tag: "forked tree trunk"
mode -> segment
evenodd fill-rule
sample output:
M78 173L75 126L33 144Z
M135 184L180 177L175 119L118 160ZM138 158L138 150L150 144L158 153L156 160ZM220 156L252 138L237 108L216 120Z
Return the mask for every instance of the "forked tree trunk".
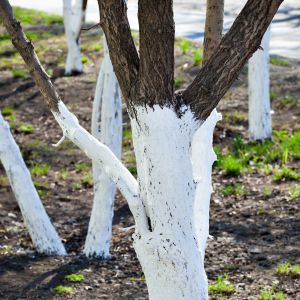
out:
M181 107L182 114L178 116L175 112L175 108L155 106L153 107L136 107L136 113L132 120L133 139L136 157L140 194L146 209L147 215L151 224L151 231L141 234L137 233L134 237L134 246L145 275L150 299L207 299L207 280L204 268L204 252L206 240L208 236L208 222L209 202L211 190L211 167L215 157L212 148L212 136L215 125L219 117L215 110L204 123L196 120L194 115L188 107ZM196 225L193 221L195 213L200 218ZM199 203L195 202L198 192L203 194L198 197Z
M85 18L85 8L83 5L84 0L73 0L75 1L74 5L72 0L63 0L63 10L65 33L67 41L68 50L66 63L65 70L65 74L69 75L82 73L83 69L83 65L81 60L80 43L79 41L80 31Z
M34 245L39 253L42 253L50 255L65 255L66 253L65 249L56 231L50 221L36 190L34 186L29 172L23 160L19 148L10 132L8 123L5 121L0 112L0 160L4 167L20 209L26 226L28 230Z
M255 140L263 140L272 138L272 120L271 116L270 93L269 64L269 55L270 33L270 26L264 35L261 45L263 49L258 49L249 61L248 68L248 82L249 104L249 131L250 139Z
M122 101L119 86L111 62L105 38L104 39L104 58L102 62L96 86L95 98L94 98L92 118L92 132L93 136L109 147L119 159L121 158L122 140ZM96 257L109 258L109 250L112 233L112 225L114 202L116 190L116 186L98 164L93 160L94 201L84 250L85 255L89 257Z
M20 52L39 88L65 135L81 148L89 157L96 161L116 184L127 200L136 222L134 238L134 246L146 277L150 298L155 300L184 299L207 299L207 282L203 264L203 242L207 237L206 214L203 222L206 228L199 223L198 231L202 232L203 238L197 237L194 209L199 182L204 179L199 177L192 166L202 162L193 162L193 138L199 128L209 122L207 140L203 132L201 143L211 139L211 135L216 119L211 113L229 88L245 63L258 48L264 33L283 0L249 0L229 31L222 40L194 80L182 94L174 95L174 43L173 0L156 1L148 0L139 1L140 45L140 57L135 47L126 14L126 5L124 0L98 0L101 17L101 24L108 42L111 60L130 114L133 131L133 140L137 161L138 183L110 150L86 132L78 123L77 119L67 110L41 66L31 44L26 40L18 23L14 20L11 8L7 0L1 0L0 5L0 14L15 46ZM209 155L206 167L210 167L213 159L210 145L206 149ZM207 197L203 209L206 213Z

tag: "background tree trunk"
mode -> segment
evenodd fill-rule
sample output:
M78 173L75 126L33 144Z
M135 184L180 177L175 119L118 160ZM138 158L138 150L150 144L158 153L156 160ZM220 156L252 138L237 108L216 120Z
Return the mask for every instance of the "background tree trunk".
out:
M5 121L0 112L0 160L4 167L20 209L26 226L28 230L34 245L39 253L42 253L50 255L65 255L66 253L65 249L43 206L38 194L34 186L29 172L23 160L19 148L10 132L8 123Z
M255 140L263 140L272 138L272 120L271 115L270 94L269 63L270 26L269 27L262 40L262 45L263 50L259 49L257 50L249 61L248 68L248 80L249 102L249 131L250 139Z
M75 0L74 6L72 4L72 0L63 0L63 11L65 31L66 39L67 39L68 51L65 69L65 74L69 75L82 73L83 69L83 65L81 60L80 45L79 39L80 33L81 28L85 18L86 3L82 3L86 0Z
M105 36L104 38L104 58L102 62L97 82L95 96L93 105L92 124L92 132L93 136L109 147L113 151L117 158L121 159L122 139L122 101L119 86L110 59ZM116 186L95 161L93 161L94 200L84 252L89 257L95 257L109 258L109 250L112 232L112 225L114 202L116 191Z

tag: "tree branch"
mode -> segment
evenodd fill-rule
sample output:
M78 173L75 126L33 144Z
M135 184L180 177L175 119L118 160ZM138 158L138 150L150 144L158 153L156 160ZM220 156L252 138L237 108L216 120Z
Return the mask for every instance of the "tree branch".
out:
M203 52L203 66L207 62L214 51L221 41L223 29L224 9L224 0L207 0L206 12L205 29L204 39Z
M63 131L64 135L76 144L79 148L83 150L86 155L98 163L117 186L128 202L131 211L135 219L138 230L143 231L148 230L148 225L144 207L140 198L139 193L138 184L136 180L126 168L107 146L101 143L79 125L77 118L68 110L60 99L48 76L42 67L31 43L26 38L22 30L20 23L16 21L12 13L12 8L7 0L0 0L0 16L4 21L4 25L12 37L12 41L14 45L23 58L39 89L41 91L53 114Z
M127 15L127 8L125 0L98 0L98 2L100 13L100 23L105 34L110 52L110 56L114 69L116 75L121 88L122 94L126 101L130 98L131 91L137 80L139 68L139 58L131 33Z
M167 102L172 102L174 91L174 51L175 29L173 14L173 0L167 0L158 1L149 0L138 1L138 13L140 36L140 62L139 85L138 97L133 100L139 104L146 104L152 106L155 104L159 104L163 105Z
M219 45L203 68L199 72L195 79L187 89L183 93L184 100L191 108L197 118L203 120L207 118L231 85L246 62L259 47L263 36L283 0L249 0L233 24L229 32L223 38Z

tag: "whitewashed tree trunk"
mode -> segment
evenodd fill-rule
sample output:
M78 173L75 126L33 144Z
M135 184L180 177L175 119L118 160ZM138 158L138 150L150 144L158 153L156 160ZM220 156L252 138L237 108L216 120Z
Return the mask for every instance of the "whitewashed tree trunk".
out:
M194 218L196 235L202 259L204 262L205 251L207 238L209 234L209 219L210 201L212 190L212 166L217 157L213 149L213 134L216 124L221 118L221 114L217 113L216 108L209 117L195 133L192 144L192 159L194 179L196 186L196 193L194 207Z
M68 51L65 70L65 74L69 75L83 72L83 65L81 60L80 45L79 40L80 32L85 16L85 11L82 10L83 4L83 0L73 0L76 2L72 4L72 0L63 0L63 11L65 32L67 41Z
M104 58L100 70L97 82L95 96L93 105L92 122L92 135L110 148L119 159L121 158L122 140L122 101L119 86L111 62L105 38L104 39ZM89 257L96 257L109 258L109 250L112 233L112 227L113 211L116 189L115 185L102 169L97 162L93 161L94 199L90 222L84 250L85 255Z
M211 165L214 159L212 147L212 133L219 115L214 111L204 124L196 121L191 111L187 107L182 111L183 115L179 118L172 109L156 105L152 108L137 106L135 117L131 120L132 124L134 147L136 156L140 196L144 204L151 228L150 232L141 233L137 224L134 239L134 246L146 278L150 299L154 300L163 299L208 299L208 291L207 280L203 260L205 246L199 245L197 241L205 242L208 236L208 227L209 201L211 190ZM204 218L194 225L195 212L197 217ZM197 237L195 226L199 233ZM207 158L201 156L208 154ZM195 205L198 209L194 211ZM196 170L199 166L201 170ZM202 192L202 197L198 196Z
M8 123L5 121L0 112L0 159L5 169L18 204L32 240L38 252L50 255L65 255L66 251L45 210L34 186L29 172L23 160L19 148L10 132Z
M249 94L249 129L250 139L255 140L259 140L270 139L272 136L272 122L271 118L270 95L269 88L270 90L269 69L269 55L270 33L270 26L264 36L261 44L263 51L259 49L257 50L249 61L249 70L248 74L249 88L248 86Z

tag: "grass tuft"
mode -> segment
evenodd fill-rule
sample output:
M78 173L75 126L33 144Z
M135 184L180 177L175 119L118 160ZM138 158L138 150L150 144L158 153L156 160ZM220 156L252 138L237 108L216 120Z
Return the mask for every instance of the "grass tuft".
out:
M213 295L227 295L235 293L235 289L234 285L229 282L227 276L218 276L217 281L215 284L210 284L208 288L209 289L209 293Z
M77 274L73 273L75 274L70 274L65 276L65 280L66 279L71 282L75 283L79 283L83 282L85 278L84 275L80 274Z
M53 291L54 293L59 295L64 294L71 294L73 292L73 288L72 287L62 286L64 285L60 285L56 286L54 289L53 287Z

